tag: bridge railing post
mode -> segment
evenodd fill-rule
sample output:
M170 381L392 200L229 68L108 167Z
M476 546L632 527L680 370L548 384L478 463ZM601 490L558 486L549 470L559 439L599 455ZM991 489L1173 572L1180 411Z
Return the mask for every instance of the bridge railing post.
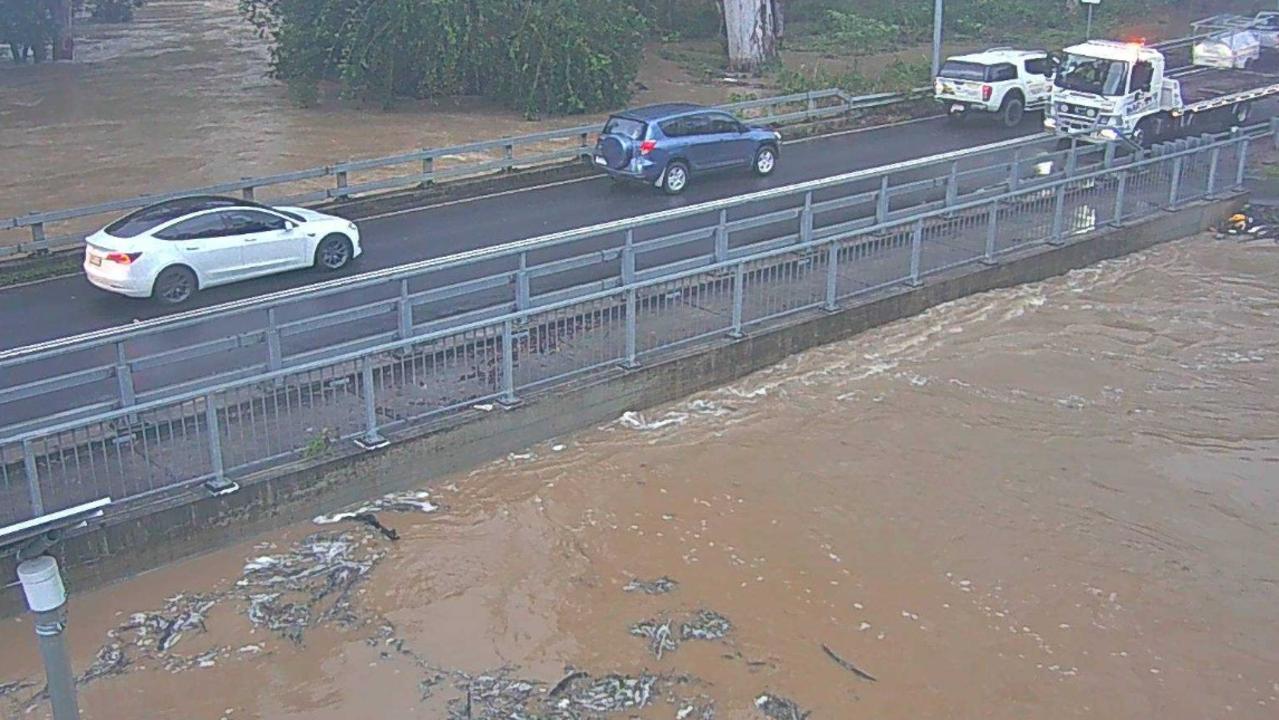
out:
M1066 186L1064 182L1057 185L1055 193L1054 210L1051 233L1047 243L1053 245L1059 245L1064 243L1064 226L1066 195Z
M37 464L31 440L22 440L24 470L28 485L29 497L32 508L32 517L39 517L45 514L44 505Z
M735 339L743 337L744 282L745 272L745 264L738 262L734 268L732 292L732 304L731 327L728 336Z
M839 243L838 239L832 239L827 248L827 266L824 309L828 312L833 312L838 309L837 298L838 270L838 255Z
M1237 191L1243 189L1245 185L1249 146L1249 139L1245 137L1240 140L1238 146L1237 163L1236 174L1234 182L1233 189Z
M923 220L918 220L913 225L911 241L911 248L909 278L906 284L913 287L918 287L921 283L920 277L921 271L923 236L924 225Z
M501 370L499 403L506 407L514 407L520 403L515 391L514 364L514 326L512 321L508 319L503 322L500 340L500 366Z
M1117 227L1123 224L1127 184L1129 174L1126 170L1118 172L1118 181L1116 189L1114 208L1111 225Z
M991 266L998 264L995 259L997 238L998 238L998 225L1000 201L997 199L992 202L988 216L988 223L986 241L983 257L981 262L986 265Z

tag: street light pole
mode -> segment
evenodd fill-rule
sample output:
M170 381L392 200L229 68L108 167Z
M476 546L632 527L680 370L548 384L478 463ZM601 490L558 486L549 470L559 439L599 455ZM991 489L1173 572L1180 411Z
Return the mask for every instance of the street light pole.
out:
M48 689L54 720L79 720L80 716L76 695L75 680L64 638L66 593L56 560L47 554L20 562L17 572L30 608L35 615L35 626L40 652L44 663Z
M941 64L943 9L944 0L935 0L934 17L933 40L932 61L931 65L932 77L937 77L939 73Z

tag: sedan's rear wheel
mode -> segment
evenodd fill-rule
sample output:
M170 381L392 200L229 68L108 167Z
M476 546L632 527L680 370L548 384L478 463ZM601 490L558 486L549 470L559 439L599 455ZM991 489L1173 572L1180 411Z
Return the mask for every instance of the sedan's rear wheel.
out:
M349 240L341 235L334 234L324 237L316 248L315 266L326 271L337 271L342 269L350 263L353 253L352 246Z
M171 266L161 271L153 284L152 298L159 303L170 306L182 304L191 298L196 292L198 284L196 276L190 269L180 266Z

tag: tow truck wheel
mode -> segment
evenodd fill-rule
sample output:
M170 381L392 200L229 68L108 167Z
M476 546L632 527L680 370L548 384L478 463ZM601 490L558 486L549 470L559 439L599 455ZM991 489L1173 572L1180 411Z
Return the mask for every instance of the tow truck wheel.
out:
M1236 105L1233 111L1233 117L1235 125L1242 126L1248 122L1250 115L1250 105L1245 103L1241 103Z
M1021 97L1013 96L1006 99L1000 112L1000 117L1004 126L1010 128L1020 125L1024 117L1024 104Z

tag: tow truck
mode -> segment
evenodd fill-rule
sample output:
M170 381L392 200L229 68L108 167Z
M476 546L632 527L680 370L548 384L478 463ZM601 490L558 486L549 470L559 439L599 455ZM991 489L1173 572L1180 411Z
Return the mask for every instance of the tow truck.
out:
M1257 51L1256 44L1234 36L1249 29L1233 27L1217 31L1211 53L1200 49L1198 62L1183 68L1169 69L1163 53L1142 43L1094 40L1066 48L1061 66L1055 77L1052 99L1044 121L1045 128L1062 136L1088 142L1103 143L1121 140L1143 147L1180 135L1208 132L1248 123L1253 103L1279 95L1279 66L1275 50L1264 48L1253 57L1225 58L1215 53L1240 47L1250 53Z

